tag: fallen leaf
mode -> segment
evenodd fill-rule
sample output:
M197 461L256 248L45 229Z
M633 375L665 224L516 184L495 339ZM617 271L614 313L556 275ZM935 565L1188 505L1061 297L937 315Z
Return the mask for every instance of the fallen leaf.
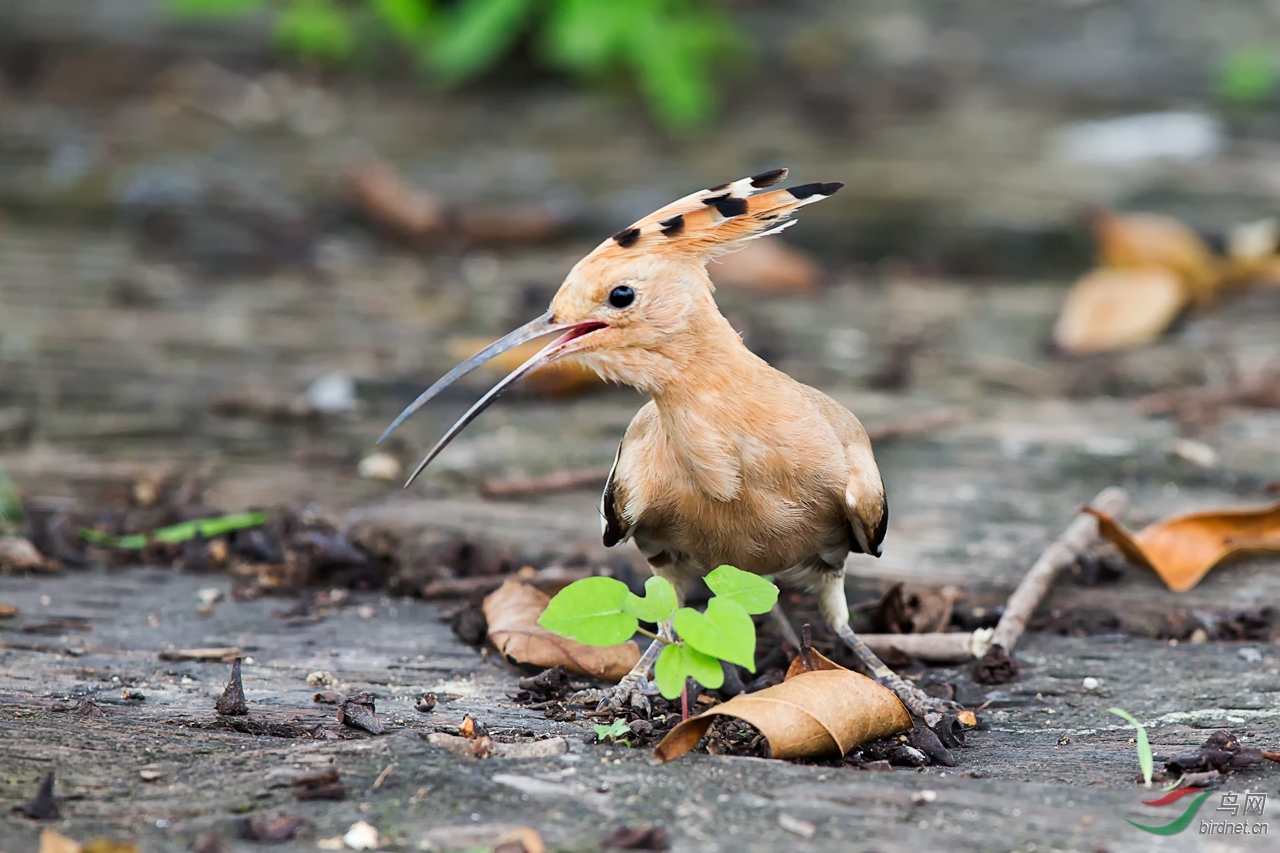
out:
M6 619L15 617L19 612L18 606L5 603L7 604L0 604L0 618Z
M530 827L523 826L508 831L501 836L493 849L495 853L545 853L546 847L538 833Z
M603 387L604 381L591 370L572 361L557 361L539 368L521 381L546 397L564 397ZM545 342L534 341L511 349L491 359L488 364L505 374L514 370L534 356L545 346ZM451 340L448 345L449 353L460 361L473 356L492 343L489 338L466 337Z
M895 694L872 679L847 670L810 649L813 670L805 671L805 663L797 657L783 683L754 693L741 694L677 725L657 746L653 756L665 763L691 750L705 734L715 715L741 719L756 727L769 742L771 757L781 759L843 755L854 747L912 728L911 716Z
M483 612L489 626L489 640L505 658L515 664L549 668L562 664L568 671L616 683L639 661L640 653L636 642L630 641L613 646L588 646L555 635L536 624L550 599L545 593L514 580L509 580L484 599Z
M1128 270L1163 269L1173 273L1177 278L1187 299L1202 304L1212 297L1222 281L1222 273L1205 241L1191 228L1175 218L1156 214L1140 213L1118 214L1101 208L1094 214L1091 225L1097 242L1100 263L1104 267Z
M1153 524L1133 534L1105 512L1089 507L1083 509L1098 519L1101 534L1118 548L1133 563L1153 569L1172 591L1183 592L1195 586L1211 568L1234 554L1257 551L1280 552L1280 502L1270 506L1256 509L1212 511L1176 516Z
M45 828L40 834L38 853L81 853L82 849L80 844L52 829Z
M294 839L309 826L305 820L289 814L277 814L275 815L257 815L246 818L241 825L241 834L247 840L277 843Z
M29 570L40 570L48 567L47 561L27 538L16 536L0 536L0 571L9 572L23 572Z
M714 283L767 293L813 293L819 288L823 272L821 265L803 251L775 238L768 240L754 240L740 250L720 257L710 270Z
M1167 269L1152 267L1143 269L1095 269L1077 281L1068 294L1058 317L1053 333L1055 343L1064 352L1082 354L1117 350L1141 345L1156 339L1176 318L1187 302L1187 297L1176 275Z

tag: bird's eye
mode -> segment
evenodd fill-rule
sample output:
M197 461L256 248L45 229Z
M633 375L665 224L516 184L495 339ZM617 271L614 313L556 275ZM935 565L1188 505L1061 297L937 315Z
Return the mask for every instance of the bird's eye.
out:
M629 306L633 303L635 296L635 292L632 287L625 285L620 285L613 288L610 292L608 298L608 302L610 306L616 309L623 309Z

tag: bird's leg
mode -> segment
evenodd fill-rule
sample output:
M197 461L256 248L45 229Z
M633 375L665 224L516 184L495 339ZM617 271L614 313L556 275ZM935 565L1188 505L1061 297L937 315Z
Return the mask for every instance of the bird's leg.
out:
M952 713L960 707L955 702L930 696L898 675L890 668L857 636L850 626L843 573L832 573L824 576L817 590L819 607L825 620L847 646L851 648L863 665L879 683L893 691L912 714L924 719L931 725L937 719L936 715Z
M618 711L628 704L648 717L651 711L649 697L658 693L656 685L650 681L650 675L660 653L667 644L674 640L674 632L669 622L658 625L658 638L653 640L633 668L614 686L601 689L590 689L579 691L568 698L567 702L571 704L586 704L597 703L597 711L608 709Z

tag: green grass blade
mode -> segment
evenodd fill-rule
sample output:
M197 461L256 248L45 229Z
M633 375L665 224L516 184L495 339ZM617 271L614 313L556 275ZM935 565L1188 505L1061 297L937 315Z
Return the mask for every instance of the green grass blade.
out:
M1153 770L1153 756L1145 727L1140 724L1137 719L1127 712L1118 708L1109 708L1108 712L1118 716L1125 720L1135 727L1137 732L1136 743L1140 766L1146 787L1150 788L1152 784Z
M144 533L116 536L83 527L80 532L82 537L92 544L124 550L141 550L151 542L176 544L190 540L198 536L207 539L227 534L238 530L260 526L266 522L266 514L262 512L250 512L190 521Z

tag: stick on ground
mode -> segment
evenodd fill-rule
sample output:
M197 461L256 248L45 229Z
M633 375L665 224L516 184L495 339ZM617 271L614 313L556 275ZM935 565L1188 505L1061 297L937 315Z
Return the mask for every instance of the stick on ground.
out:
M1070 566L1096 542L1099 534L1096 518L1082 513L1072 522L1064 533L1044 550L1010 597L1004 613L996 627L988 650L974 668L974 680L987 684L1004 683L1017 676L1018 670L1017 662L1012 656L1012 650L1025 629L1028 621L1061 571ZM1089 505L1112 515L1121 514L1128 505L1128 494L1120 487L1107 487Z

